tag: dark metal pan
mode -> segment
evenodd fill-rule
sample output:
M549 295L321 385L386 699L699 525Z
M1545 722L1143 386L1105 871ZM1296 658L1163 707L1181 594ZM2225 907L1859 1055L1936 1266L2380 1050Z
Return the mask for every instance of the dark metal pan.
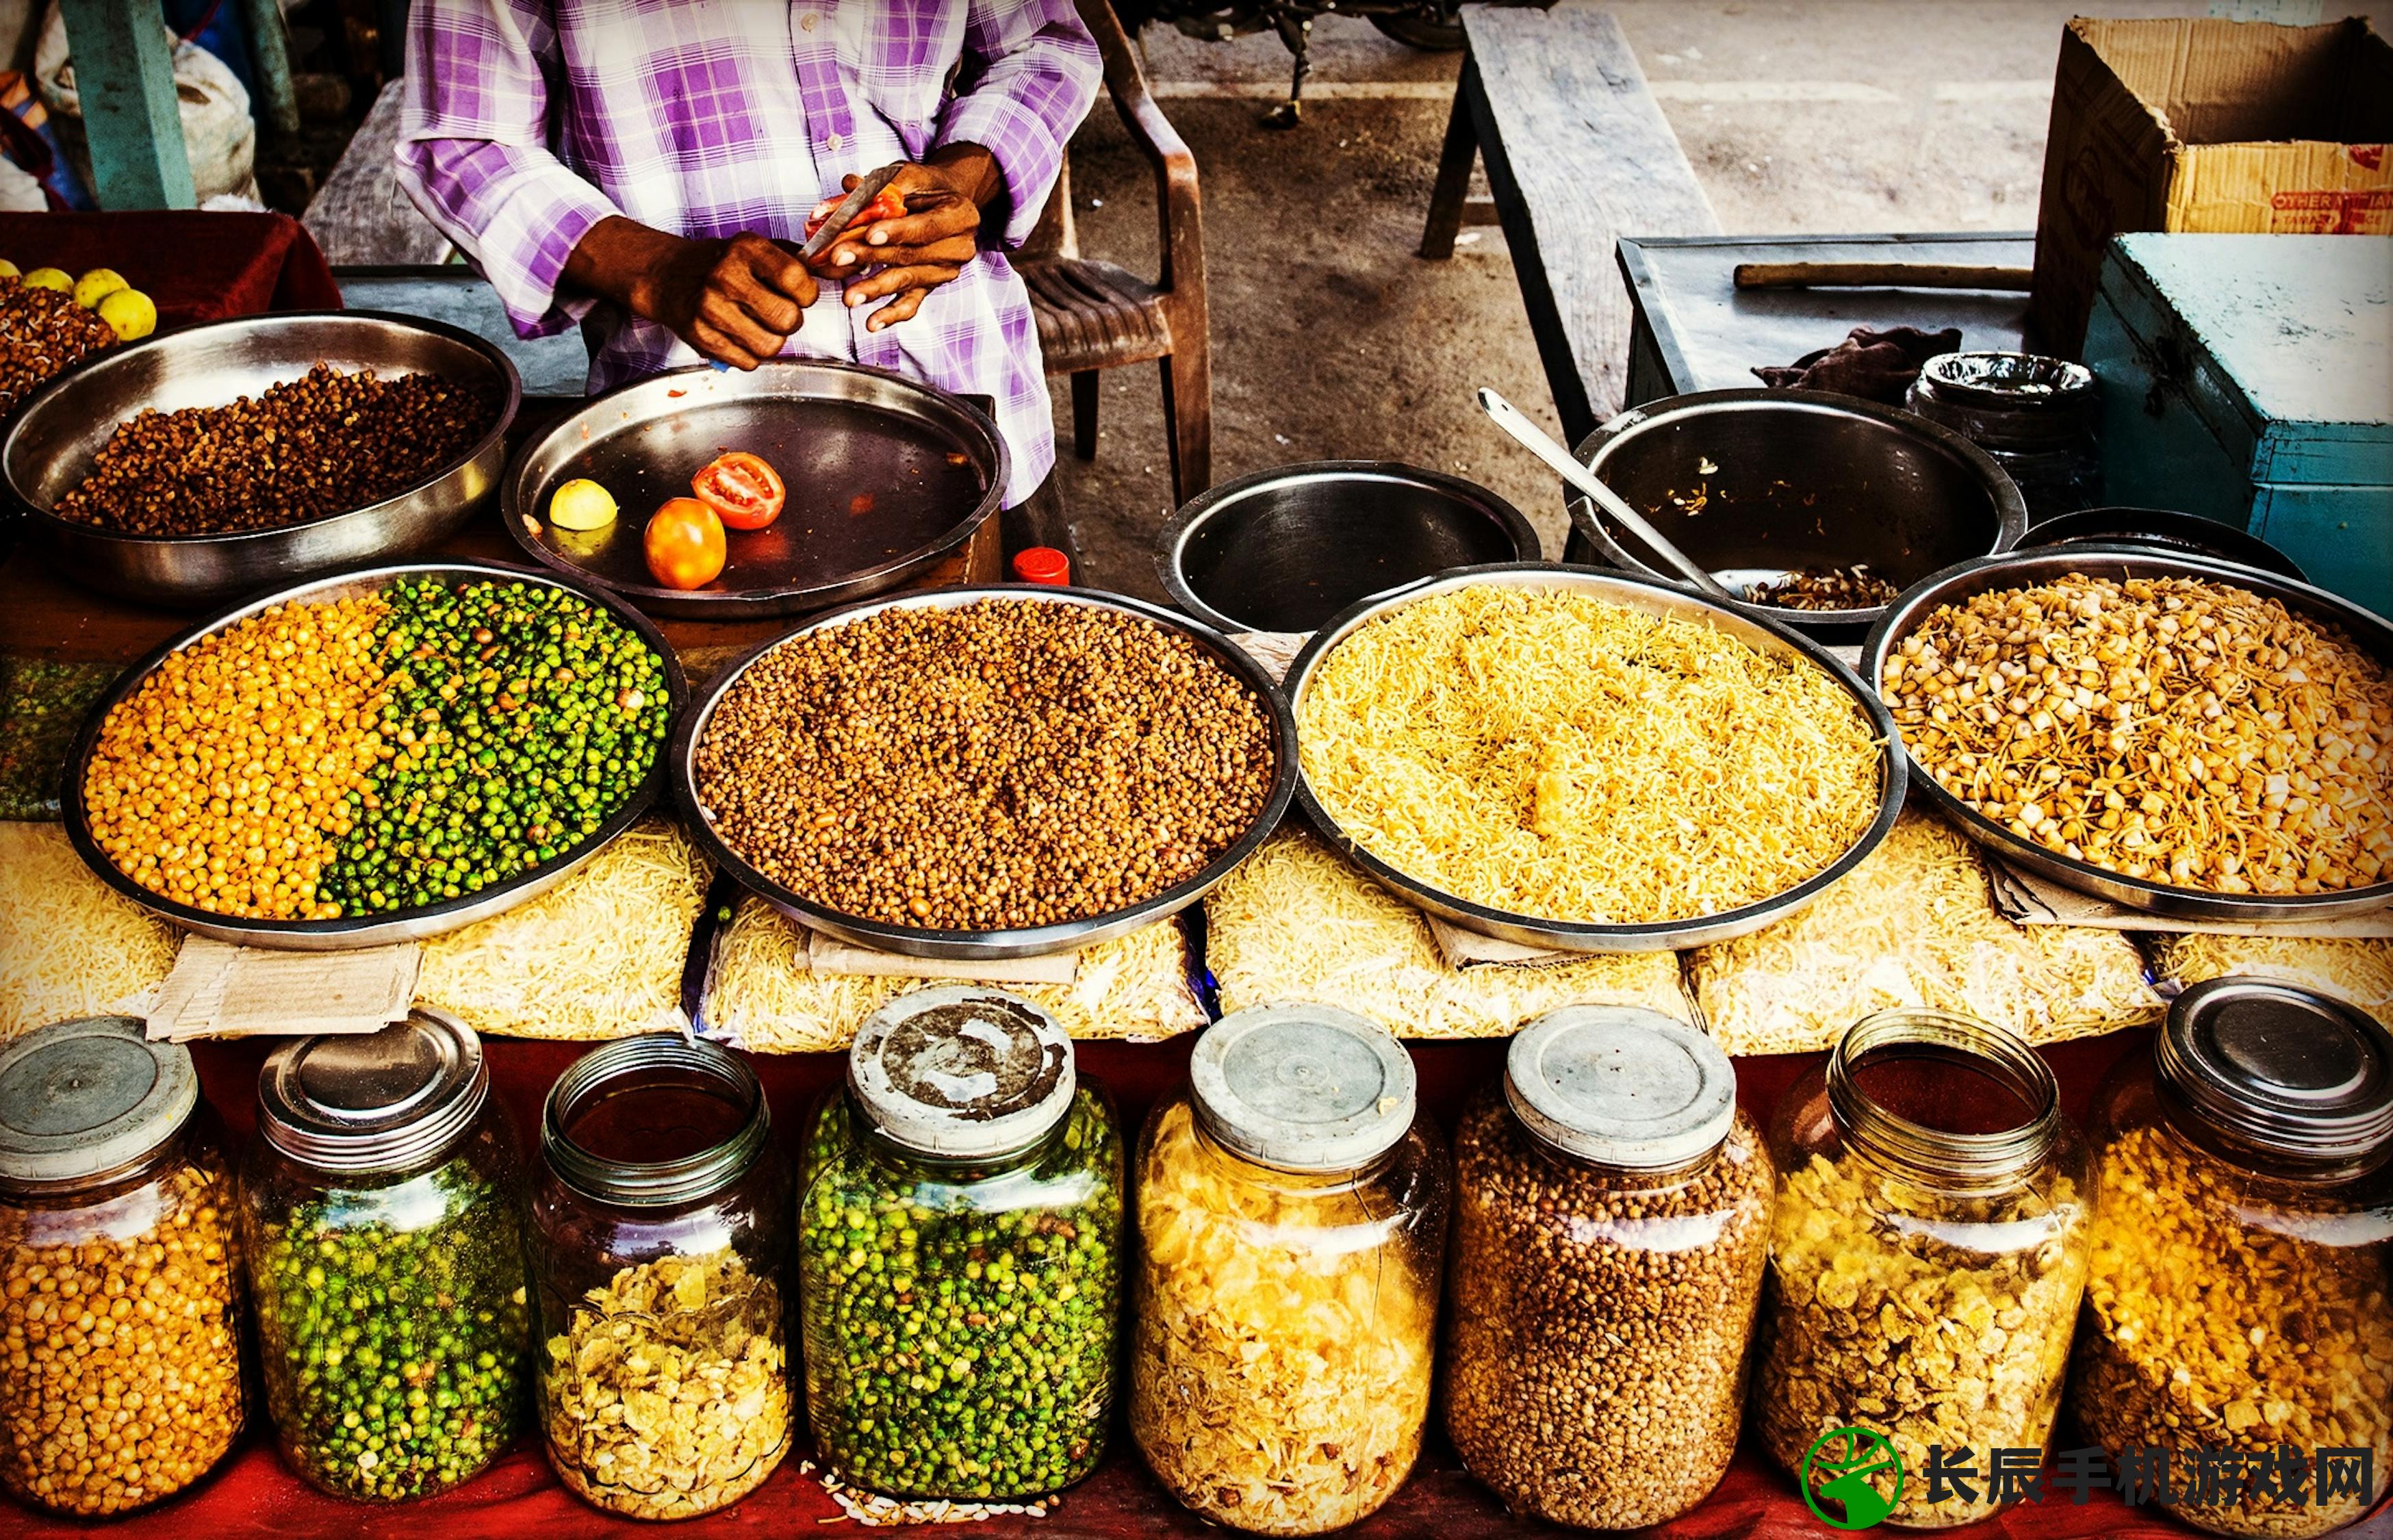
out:
M517 543L543 566L608 589L655 616L726 620L801 614L888 591L961 548L1000 504L1010 462L989 414L959 397L886 372L847 363L794 358L774 359L747 373L700 365L655 375L595 398L523 447L502 484L504 522ZM691 592L658 586L647 570L641 539L648 516L667 499L690 495L691 476L726 449L753 451L773 466L789 489L785 511L764 530L728 532L728 565L713 582ZM564 481L595 480L613 495L621 511L613 524L587 533L556 529L546 517L550 496Z

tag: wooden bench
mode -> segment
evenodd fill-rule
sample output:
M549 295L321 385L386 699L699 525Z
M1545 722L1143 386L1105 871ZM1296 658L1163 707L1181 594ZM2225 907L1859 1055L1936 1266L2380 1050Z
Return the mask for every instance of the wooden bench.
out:
M1474 4L1460 11L1468 48L1419 252L1427 259L1450 258L1474 161L1482 160L1566 440L1576 443L1620 408L1626 392L1631 307L1614 263L1614 244L1620 236L1692 236L1719 234L1718 221L1615 19L1603 10L1562 7L1550 11Z

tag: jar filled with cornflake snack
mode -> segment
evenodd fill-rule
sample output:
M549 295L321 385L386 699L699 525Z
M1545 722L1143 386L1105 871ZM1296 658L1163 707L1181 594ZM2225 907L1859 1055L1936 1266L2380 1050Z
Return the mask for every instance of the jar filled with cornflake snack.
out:
M1748 1346L1769 1238L1772 1172L1758 1129L1737 1108L1732 1062L1706 1034L1651 1010L1578 1004L1548 1013L1511 1041L1502 1083L1484 1089L1467 1108L1456 1135L1457 1219L1447 1333L1445 1425L1465 1465L1515 1511L1584 1528L1626 1529L1661 1523L1700 1503L1721 1480L1738 1441Z
M2051 1070L2016 1033L1966 1017L1895 1010L1859 1022L1781 1105L1772 1134L1780 1177L1757 1361L1753 1412L1765 1445L1832 1512L1874 1516L1903 1527L1942 1528L1976 1521L2025 1496L2048 1448L2085 1276L2092 1197L2083 1144L2061 1111ZM1873 1495L1845 1495L1858 1472Z
M0 1487L33 1505L83 1519L126 1513L170 1496L202 1478L229 1452L244 1427L233 1171L187 1048L146 1041L140 1021L105 1016L46 1025L0 1048Z
M2312 1537L2363 1516L2393 1480L2393 1034L2357 1009L2286 984L2226 977L2190 987L2174 1003L2151 1056L2130 1060L2103 1090L2091 1129L2104 1207L2096 1221L2072 1405L2080 1425L2148 1500L2166 1481L2174 1516L2216 1533Z
M1190 1089L1160 1103L1148 1117L1137 1161L1138 1264L1130 1409L1131 1432L1156 1475L1179 1500L1211 1521L1257 1533L1305 1536L1350 1525L1380 1507L1402 1484L1418 1455L1430 1404L1434 1324L1449 1186L1445 1159L1431 1133L1415 1120L1416 1079L1412 1060L1384 1027L1343 1009L1311 1004L1262 1006L1232 1013L1206 1032L1193 1051Z
M692 1518L726 1507L760 1486L787 1455L794 1424L786 1324L792 1228L789 1165L771 1139L767 1107L754 1072L739 1055L710 1043L660 1034L616 1040L591 1051L566 1071L547 1098L531 1215L537 1311L539 1414L551 1462L567 1487L599 1507L645 1520Z

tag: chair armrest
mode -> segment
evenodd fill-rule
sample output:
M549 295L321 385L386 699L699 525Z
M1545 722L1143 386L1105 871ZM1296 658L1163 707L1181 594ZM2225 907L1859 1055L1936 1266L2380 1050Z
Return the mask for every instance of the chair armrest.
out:
M1163 267L1157 287L1168 292L1189 283L1201 294L1203 281L1200 202L1196 158L1153 98L1144 76L1136 48L1107 0L1077 0L1077 8L1101 49L1107 89L1134 142L1155 169Z

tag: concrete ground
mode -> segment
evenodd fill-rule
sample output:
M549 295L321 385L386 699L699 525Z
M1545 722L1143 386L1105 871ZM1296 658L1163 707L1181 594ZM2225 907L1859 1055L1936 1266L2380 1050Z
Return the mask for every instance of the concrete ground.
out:
M1562 510L1553 480L1476 411L1471 388L1490 385L1559 432L1500 230L1470 229L1449 263L1415 256L1458 58L1413 52L1350 17L1317 22L1304 124L1279 133L1259 120L1288 80L1288 57L1269 34L1212 44L1154 26L1144 35L1149 79L1200 164L1211 309L1216 481L1287 462L1337 457L1405 460L1481 480L1529 513L1558 555ZM2179 4L2115 0L1610 0L1726 232L2027 229L2034 225L2053 68L2064 22L2073 15L2238 14L2296 22L2371 9L2383 31L2390 7L2292 0ZM1156 371L1135 367L1105 376L1099 453L1092 464L1070 457L1068 399L1055 382L1061 477L1089 581L1157 598L1154 542L1171 496ZM1072 145L1073 194L1083 252L1152 275L1157 244L1152 176L1102 98Z

